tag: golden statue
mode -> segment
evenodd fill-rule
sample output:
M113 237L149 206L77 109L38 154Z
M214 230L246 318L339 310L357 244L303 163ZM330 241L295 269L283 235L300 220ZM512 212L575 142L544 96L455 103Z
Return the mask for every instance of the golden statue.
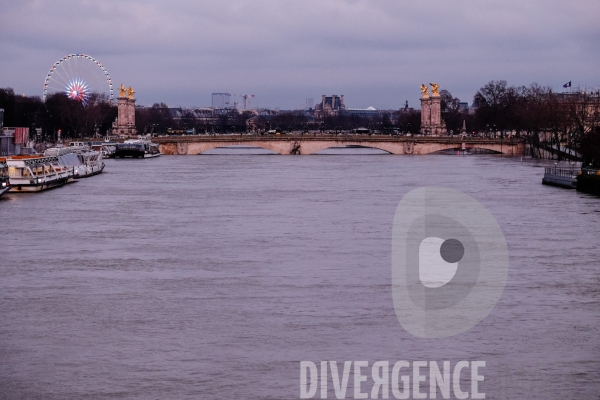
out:
M130 86L128 89L128 97L131 99L133 99L133 97L135 93L135 92Z
M126 95L126 89L124 85L122 84L121 83L119 90L120 88L120 97L125 97Z
M439 96L439 85L436 83L430 83L430 84L432 88L432 96Z
M422 96L424 98L430 97L428 95L428 89L426 85L422 84L420 87Z

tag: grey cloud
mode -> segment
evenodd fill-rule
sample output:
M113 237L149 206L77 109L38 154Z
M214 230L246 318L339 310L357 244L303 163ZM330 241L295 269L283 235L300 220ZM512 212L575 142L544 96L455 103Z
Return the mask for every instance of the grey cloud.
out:
M600 2L589 0L567 3L557 0L504 1L496 0L483 2L453 1L402 2L394 1L294 1L236 0L216 2L186 0L166 1L33 1L3 2L0 15L2 30L0 43L8 56L0 61L0 86L12 86L19 92L39 94L41 81L54 61L69 53L80 52L90 54L102 61L116 82L126 81L136 85L140 102L167 101L184 105L209 104L210 92L220 87L233 91L254 91L261 105L287 107L300 103L303 98L332 92L353 94L346 100L351 104L379 104L396 108L407 98L416 106L419 83L437 79L443 87L469 102L476 90L491 79L507 79L512 84L528 84L535 80L542 84L559 85L568 80L592 87L599 84L595 68L600 57L594 49L600 37L595 20L600 13Z

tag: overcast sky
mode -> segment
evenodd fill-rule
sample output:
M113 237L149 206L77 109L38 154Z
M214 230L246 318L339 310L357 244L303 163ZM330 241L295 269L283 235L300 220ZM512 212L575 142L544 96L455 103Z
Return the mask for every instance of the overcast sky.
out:
M490 80L506 80L513 85L527 85L534 82L561 90L564 83L596 89L599 85L600 0L494 0L488 1L318 0L78 0L0 0L0 87L13 87L17 93L41 96L45 77L53 63L70 53L86 53L98 59L107 69L116 87L122 82L133 87L140 105L163 101L172 106L211 106L211 92L225 91L235 94L256 94L252 105L261 107L300 108L310 96L318 102L322 94L344 94L347 107L398 109L407 99L411 107L419 108L419 84L435 82L463 101L471 102L476 91Z

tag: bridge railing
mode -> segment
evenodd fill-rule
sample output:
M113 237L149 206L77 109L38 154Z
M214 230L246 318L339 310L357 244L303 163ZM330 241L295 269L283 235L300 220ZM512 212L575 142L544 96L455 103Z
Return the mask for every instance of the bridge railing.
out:
M570 177L577 176L580 172L580 171L573 168L567 168L549 167L545 167L545 175L549 175L566 177Z
M164 136L154 137L152 140L158 143L173 142L217 141L237 141L242 140L279 141L302 140L306 141L317 140L333 140L368 141L405 142L409 141L420 142L473 143L501 143L509 145L521 142L523 142L523 139L513 138L509 139L478 137L434 136L425 136L415 135L411 136L367 134L343 133L339 134L331 133L295 133L278 135L268 134L224 134L178 135Z

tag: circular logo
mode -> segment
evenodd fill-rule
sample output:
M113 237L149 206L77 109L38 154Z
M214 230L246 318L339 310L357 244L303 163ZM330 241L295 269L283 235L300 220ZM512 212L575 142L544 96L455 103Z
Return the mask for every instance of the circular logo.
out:
M500 298L507 280L508 268L508 251L504 236L496 220L486 208L470 196L452 189L437 187L424 187L413 190L404 196L398 205L394 218L392 244L392 281L394 308L400 324L409 332L416 336L426 338L439 338L452 336L470 329L486 317Z

